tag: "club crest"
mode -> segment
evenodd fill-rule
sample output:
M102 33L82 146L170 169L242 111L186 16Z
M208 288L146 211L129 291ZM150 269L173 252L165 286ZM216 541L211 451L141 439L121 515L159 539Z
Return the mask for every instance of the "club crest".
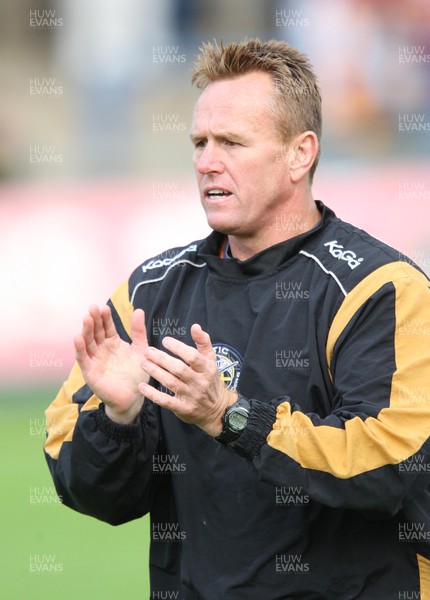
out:
M217 343L212 345L216 354L217 366L221 379L228 390L236 390L238 383L242 366L243 359L239 352L230 346Z

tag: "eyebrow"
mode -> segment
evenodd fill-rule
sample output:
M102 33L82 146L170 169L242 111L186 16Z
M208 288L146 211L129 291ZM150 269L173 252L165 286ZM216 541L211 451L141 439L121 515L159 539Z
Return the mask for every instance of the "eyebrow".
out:
M240 134L225 130L226 131L221 131L211 136L216 140L228 139L233 141L237 141L239 142L244 141L244 137ZM207 139L208 135L199 135L196 133L190 132L190 138L192 142L195 142L203 139Z
M202 137L197 135L198 134L190 133L190 138L193 143L197 141L202 139Z

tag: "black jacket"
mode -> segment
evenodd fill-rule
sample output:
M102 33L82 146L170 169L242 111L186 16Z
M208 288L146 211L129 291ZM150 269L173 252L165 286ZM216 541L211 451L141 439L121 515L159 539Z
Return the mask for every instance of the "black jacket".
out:
M313 230L269 248L244 262L218 256L224 236L214 232L207 239L168 251L142 264L109 300L120 337L128 341L133 308L145 308L150 345L160 346L163 335L172 335L191 345L190 326L197 322L212 336L221 375L226 385L251 400L251 422L232 449L223 446L194 426L185 423L146 400L137 425L116 425L106 417L103 406L86 385L77 365L47 412L46 456L58 492L69 507L116 525L151 512L151 596L212 600L351 599L380 600L407 598L407 594L430 595L430 500L428 491L430 467L430 282L424 274L395 250L341 220L319 202L322 220Z

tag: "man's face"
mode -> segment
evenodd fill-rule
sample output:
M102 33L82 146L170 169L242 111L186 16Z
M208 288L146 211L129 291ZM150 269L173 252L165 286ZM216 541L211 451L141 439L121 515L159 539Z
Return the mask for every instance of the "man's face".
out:
M273 82L269 74L261 72L253 72L209 84L198 99L195 109L191 133L194 149L193 161L197 176L201 200L209 225L212 229L244 239L252 239L258 236L271 237L271 231L276 230L276 216L281 210L285 211L285 203L291 195L291 186L286 161L282 159L282 148L277 129L277 122L271 111Z

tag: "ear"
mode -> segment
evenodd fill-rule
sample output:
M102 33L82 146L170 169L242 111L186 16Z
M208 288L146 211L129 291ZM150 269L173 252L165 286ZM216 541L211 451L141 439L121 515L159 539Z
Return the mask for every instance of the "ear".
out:
M312 131L307 131L300 134L293 139L290 145L288 162L291 181L295 183L299 182L309 171L317 157L319 146L318 140L316 134Z

